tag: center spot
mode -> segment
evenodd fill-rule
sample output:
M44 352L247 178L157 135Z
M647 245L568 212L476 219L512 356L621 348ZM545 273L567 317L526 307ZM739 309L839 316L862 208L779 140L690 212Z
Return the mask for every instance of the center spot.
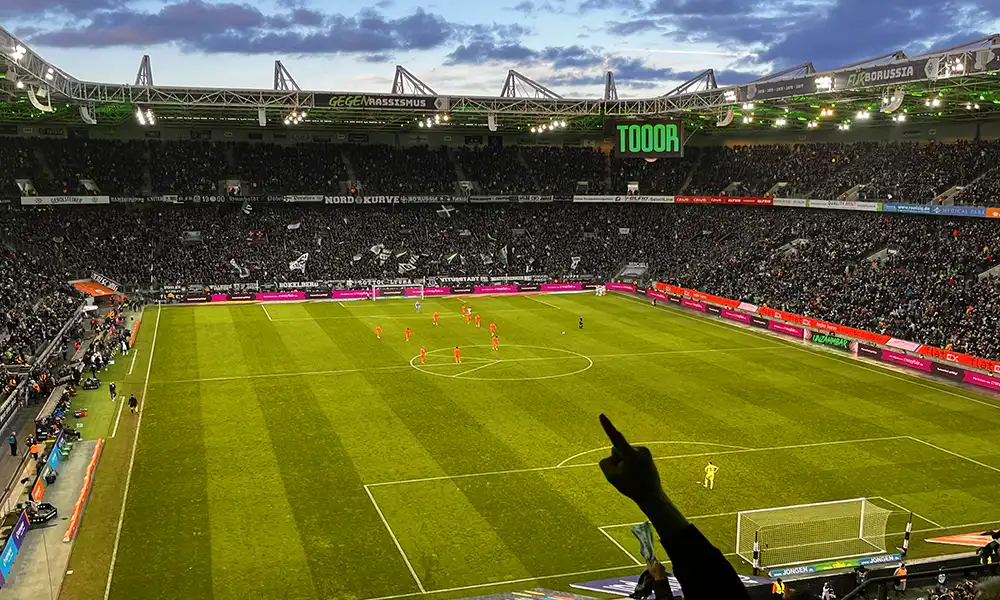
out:
M454 363L453 348L444 348L428 351L425 364L421 365L418 356L412 358L409 363L413 368L427 374L445 378L481 381L524 381L554 379L578 374L588 370L593 366L593 361L585 355L565 349L538 346L502 344L499 351L493 351L490 345L471 345L461 346L462 363Z

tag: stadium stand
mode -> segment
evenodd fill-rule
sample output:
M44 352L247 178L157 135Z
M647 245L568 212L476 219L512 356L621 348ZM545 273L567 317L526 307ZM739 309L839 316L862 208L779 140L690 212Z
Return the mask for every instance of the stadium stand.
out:
M235 177L243 182L242 195L283 193L300 194L341 194L340 183L348 181L351 167L365 194L453 194L458 180L474 181L475 192L487 194L626 194L629 182L638 182L638 193L788 197L836 199L856 187L858 200L930 203L955 186L969 186L955 196L958 203L983 205L996 195L1000 141L964 141L944 143L839 143L689 147L683 159L651 161L612 157L592 147L485 147L457 149L321 143L293 145L196 141L31 140L12 138L3 145L1 175L7 195L19 194L13 180L28 176L42 194L217 194L219 181ZM93 180L99 191L86 189L80 181Z
M661 281L847 325L992 358L1000 357L997 280L976 277L997 264L994 248L1000 247L1000 227L992 220L780 208L758 209L745 207L554 204L498 205L460 205L444 217L434 206L345 206L258 204L248 216L237 203L202 206L128 206L8 210L4 217L3 243L23 250L18 260L7 254L2 308L22 311L32 289L51 294L61 283L96 270L133 287L239 282L242 269L250 282L315 281L399 277L398 263L414 259L407 277L525 274L610 276L628 260L648 262L651 276ZM311 254L305 273L289 271L289 263L305 251ZM201 231L201 243L183 243L184 231ZM503 247L508 248L506 268L496 258ZM883 250L881 260L868 259Z

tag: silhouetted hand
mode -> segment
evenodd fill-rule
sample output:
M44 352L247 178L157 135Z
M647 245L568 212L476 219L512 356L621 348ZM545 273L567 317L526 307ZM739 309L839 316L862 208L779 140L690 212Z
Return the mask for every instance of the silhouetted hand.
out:
M606 478L620 493L634 501L644 511L653 506L666 500L655 464L648 447L633 447L604 414L600 414L600 421L612 445L611 454L599 462L600 466Z

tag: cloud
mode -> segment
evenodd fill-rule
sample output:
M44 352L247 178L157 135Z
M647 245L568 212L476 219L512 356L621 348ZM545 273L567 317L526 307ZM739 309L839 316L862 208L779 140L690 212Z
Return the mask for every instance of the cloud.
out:
M653 0L642 13L629 20L609 22L606 27L608 32L620 35L660 31L684 42L720 45L727 49L744 51L751 49L759 54L754 66L766 65L776 70L813 60L818 69L834 68L899 49L915 54L946 45L945 36L933 37L932 31L962 32L947 37L957 43L985 35L981 30L1000 20L1000 3L990 0L882 0L874 3L867 0L822 0L810 2L803 0Z
M578 7L578 12L583 13L597 11L625 10L638 11L642 10L643 4L641 0L583 0Z
M607 58L603 64L604 70L612 70L617 84L639 89L663 88L661 93L666 93L671 86L677 82L689 81L702 71L681 71L666 67L651 66L642 60L615 56ZM546 82L554 86L590 86L603 85L604 77L602 72L587 73L578 72L559 74L546 78ZM718 85L723 86L748 82L760 76L752 72L723 70L715 72Z
M166 5L156 12L138 12L124 8L94 13L86 23L36 33L28 38L29 43L66 48L133 47L172 43L186 51L251 54L274 53L311 54L359 53L376 55L394 51L438 49L456 36L456 26L442 17L419 8L410 14L391 19L372 9L364 9L352 16L325 14L310 9L295 7L276 14L265 14L254 5L243 3L209 3L202 0L187 0Z
M129 0L47 0L43 2L36 0L3 0L0 4L0 18L7 19L20 19L31 16L54 15L52 16L67 15L77 17L87 15L96 11L117 9L127 4Z

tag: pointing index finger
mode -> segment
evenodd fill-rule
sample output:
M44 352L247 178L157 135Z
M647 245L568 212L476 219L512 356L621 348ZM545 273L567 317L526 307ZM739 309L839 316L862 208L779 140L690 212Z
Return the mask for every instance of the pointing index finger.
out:
M603 428L613 447L623 454L634 452L634 450L622 433L620 433L605 415L601 413L600 420Z

